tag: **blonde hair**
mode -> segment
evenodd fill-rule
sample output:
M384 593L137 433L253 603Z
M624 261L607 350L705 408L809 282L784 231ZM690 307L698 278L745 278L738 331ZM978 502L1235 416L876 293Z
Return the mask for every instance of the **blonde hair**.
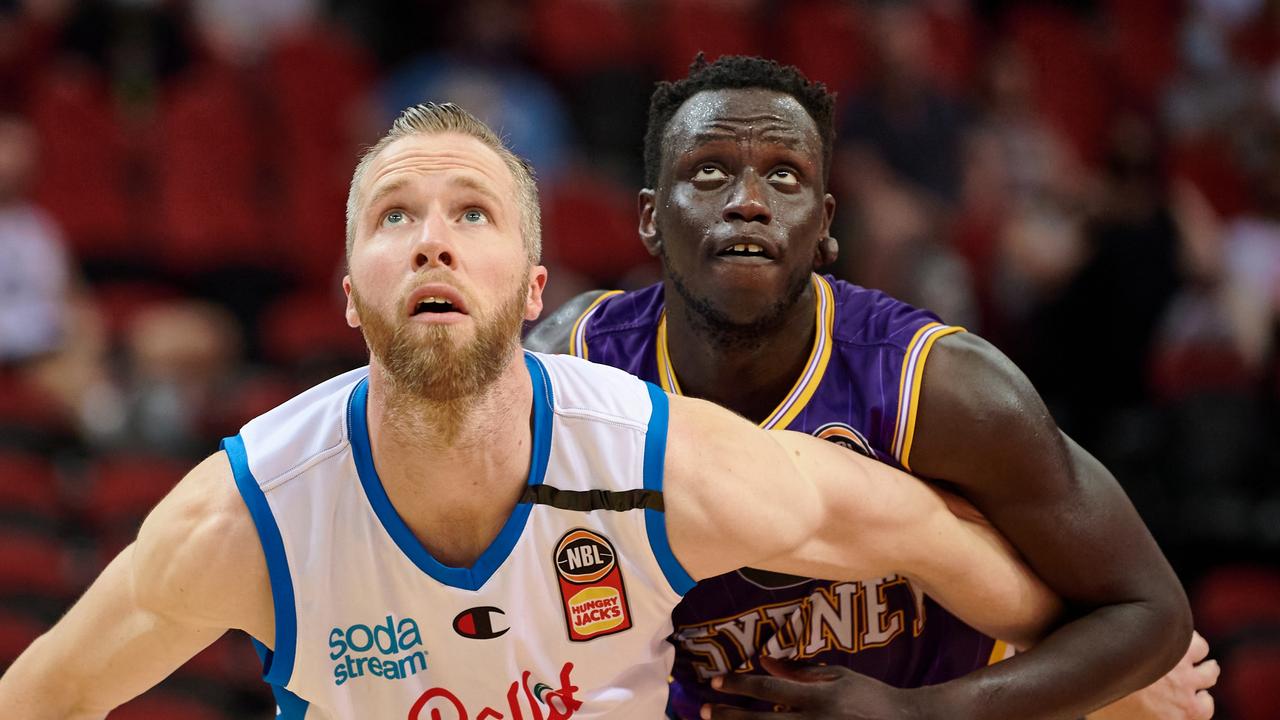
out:
M455 132L473 137L494 151L503 161L514 179L521 216L520 228L529 261L534 264L539 262L541 254L541 235L539 198L533 168L528 162L513 153L493 130L475 116L453 103L424 103L409 107L402 111L386 134L360 157L352 177L346 207L346 254L349 259L354 244L358 205L358 189L369 166L377 155L390 144L402 138L416 135Z

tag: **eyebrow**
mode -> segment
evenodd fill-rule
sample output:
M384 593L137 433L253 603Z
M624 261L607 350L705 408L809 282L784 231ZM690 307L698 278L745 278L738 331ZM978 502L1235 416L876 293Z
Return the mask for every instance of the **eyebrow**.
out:
M450 185L469 189L483 196L492 202L496 206L501 206L502 202L500 197L484 183L472 177L465 175L450 177L448 181Z
M367 210L373 210L379 203L384 198L402 189L408 184L407 180L402 178L382 185L377 188L370 197L366 204Z

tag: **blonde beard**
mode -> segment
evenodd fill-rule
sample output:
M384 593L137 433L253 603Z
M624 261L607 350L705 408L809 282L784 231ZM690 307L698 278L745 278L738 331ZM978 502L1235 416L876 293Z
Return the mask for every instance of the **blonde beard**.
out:
M519 343L526 298L526 288L522 283L508 301L500 303L488 317L475 317L475 336L460 347L453 337L454 330L446 326L432 325L417 327L407 318L394 326L391 319L365 304L354 285L351 292L353 302L361 319L361 329L372 356L376 359L389 389L386 407L392 433L413 436L428 429L419 427L423 420L429 420L431 432L435 439L451 444L456 440L477 402L494 383L508 364Z

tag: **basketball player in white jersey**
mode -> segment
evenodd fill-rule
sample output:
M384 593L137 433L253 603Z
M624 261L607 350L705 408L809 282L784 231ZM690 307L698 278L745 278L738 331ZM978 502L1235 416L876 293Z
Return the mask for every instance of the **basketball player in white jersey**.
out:
M767 431L707 402L671 396L620 371L571 358L523 353L518 344L521 321L538 317L546 272L540 265L537 197L530 171L483 124L453 105L424 105L408 109L357 166L348 205L348 322L361 328L371 350L371 365L325 382L252 421L187 476L145 521L135 542L115 559L69 613L26 651L0 680L0 704L6 718L98 718L151 686L232 627L256 639L283 718L468 719L661 718L666 703L671 609L694 581L746 566L805 576L843 578L906 574L961 617L992 635L1022 644L1033 641L1058 614L1058 602L987 525L958 519L936 493L903 473L807 435ZM827 618L804 643L818 651L853 613ZM832 598L833 607L856 606L866 598Z

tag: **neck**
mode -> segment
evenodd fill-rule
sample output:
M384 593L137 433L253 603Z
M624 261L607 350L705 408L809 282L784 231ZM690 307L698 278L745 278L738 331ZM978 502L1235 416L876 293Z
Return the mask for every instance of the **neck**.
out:
M751 343L721 342L722 333L706 326L706 321L686 306L679 293L670 288L664 288L667 310L668 353L683 394L709 400L732 410L757 423L762 422L784 399L803 370L814 343L816 297L811 283L787 312L782 322L754 337Z
M384 485L409 481L414 485L430 485L433 491L447 491L462 486L494 489L522 485L527 471L530 436L529 420L533 393L521 353L517 351L497 379L477 395L445 400L427 399L402 391L378 364L371 367L367 411L371 449Z

